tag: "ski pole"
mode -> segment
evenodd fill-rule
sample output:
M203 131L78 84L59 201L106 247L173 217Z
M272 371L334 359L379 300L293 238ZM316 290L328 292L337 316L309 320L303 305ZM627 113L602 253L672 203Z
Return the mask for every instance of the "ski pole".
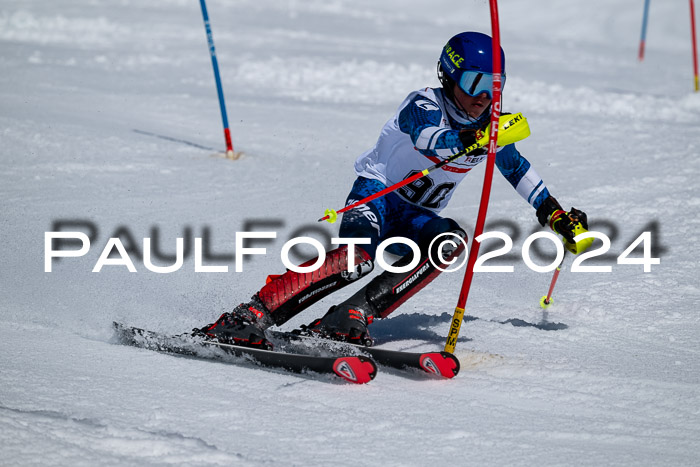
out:
M226 157L233 159L237 159L241 155L234 153L226 110L224 96L214 42L205 0L200 0L200 4L206 32L215 80L220 107L226 146Z
M497 144L501 138L499 134L501 97L502 91L500 41L497 0L489 0L492 30L493 80L492 91L493 101L491 113L491 139L488 150L487 162L478 215L471 247L469 252L468 261L457 305L455 309L444 347L445 352L454 353L465 310L466 304L470 289L474 271L474 267L478 254L480 244L476 240L483 232L490 194L496 156Z
M343 208L338 210L328 209L324 212L325 216L319 219L318 222L326 220L330 223L336 222L338 215L349 210L383 196L413 182L446 165L457 159L485 146L489 143L489 136L491 124L486 129L485 134L477 140L474 144L455 154L437 163L430 167L367 197ZM521 113L504 115L499 118L499 129L493 133L501 132L502 135L498 143L503 146L517 142L527 138L530 134L529 126L526 119Z
M564 253L560 262L553 275L547 295L543 296L540 300L540 306L544 309L548 308L551 304L551 299L553 291L559 275L566 256L566 250L564 250Z

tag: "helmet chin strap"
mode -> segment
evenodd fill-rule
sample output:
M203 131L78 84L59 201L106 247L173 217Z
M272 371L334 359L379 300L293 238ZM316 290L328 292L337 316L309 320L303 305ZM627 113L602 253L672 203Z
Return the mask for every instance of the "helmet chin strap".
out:
M443 92L450 102L451 101L456 109L462 112L466 113L464 109L458 103L454 94L454 88L455 82L446 75L444 71L440 62L438 60L437 67L437 75L440 82L443 88Z
M456 110L464 114L468 119L472 118L468 113L457 100L454 91L454 86L457 84L445 74L440 62L438 62L437 67L437 72L438 78L443 88L443 93L447 98L453 105Z
M457 84L445 74L439 61L437 67L437 76L443 88L443 92L445 96L458 112L461 112L466 118L466 119L474 122L479 120L490 107L490 105L477 117L472 117L456 98L454 91L454 87Z
M450 92L450 97L453 103L457 109L466 115L468 119L474 118L469 115L468 111L464 108L456 97L454 90L454 86L456 86L456 83L452 82L451 84L449 94Z

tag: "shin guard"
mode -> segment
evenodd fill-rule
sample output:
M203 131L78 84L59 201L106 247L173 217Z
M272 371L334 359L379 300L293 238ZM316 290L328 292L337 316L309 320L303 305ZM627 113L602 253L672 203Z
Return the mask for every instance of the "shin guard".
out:
M348 248L346 245L327 253L324 263L315 271L308 273L298 273L289 270L280 276L269 276L266 284L260 291L258 296L268 311L270 317L277 326L284 323L301 311L326 296L338 290L372 271L373 263L369 255L359 246L355 247L354 261L355 267L354 271L348 272ZM313 259L300 266L311 266L317 259Z

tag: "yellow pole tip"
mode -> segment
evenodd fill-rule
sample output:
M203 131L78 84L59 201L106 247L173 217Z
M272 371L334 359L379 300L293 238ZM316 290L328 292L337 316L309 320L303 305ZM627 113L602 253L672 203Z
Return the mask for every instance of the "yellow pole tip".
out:
M551 296L548 302L546 294L545 296L542 296L540 300L540 306L544 309L548 308L551 304L552 300Z

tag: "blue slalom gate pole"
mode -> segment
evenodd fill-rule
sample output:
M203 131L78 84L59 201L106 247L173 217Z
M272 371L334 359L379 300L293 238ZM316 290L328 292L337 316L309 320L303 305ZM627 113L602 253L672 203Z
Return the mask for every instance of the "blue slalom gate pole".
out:
M226 155L230 157L234 156L233 148L229 126L219 69L211 27L207 10L205 0L200 0L201 9L205 27L211 58L216 84L222 119L224 129L224 133L226 145Z
M645 0L642 25L640 44L639 51L639 61L642 61L644 57L645 46L647 25L648 19L648 15L650 0Z

